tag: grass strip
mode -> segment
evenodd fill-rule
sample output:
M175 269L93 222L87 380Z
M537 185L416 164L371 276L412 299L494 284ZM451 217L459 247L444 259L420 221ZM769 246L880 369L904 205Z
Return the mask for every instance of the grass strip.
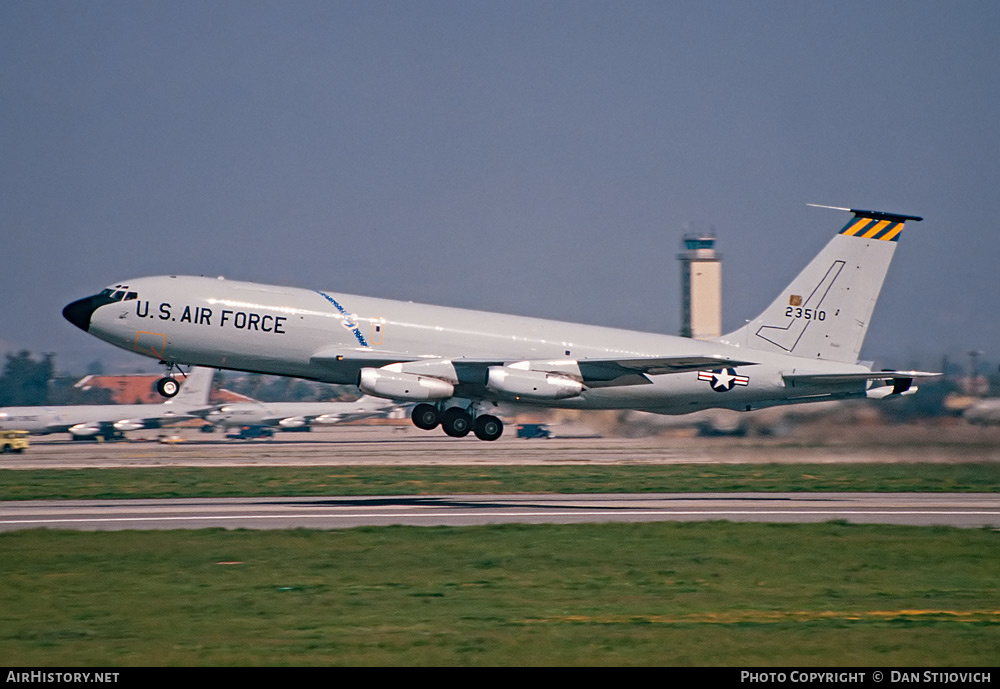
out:
M875 464L655 465L535 466L423 466L393 467L381 466L206 468L195 467L57 470L0 470L0 500L257 496L477 494L504 492L543 493L664 492L853 492L1000 492L1000 463L940 464Z
M320 531L13 532L0 534L0 653L6 666L62 666L454 665L939 666L994 666L1000 642L999 533L993 530L830 524L738 524L720 522L415 528L397 527Z

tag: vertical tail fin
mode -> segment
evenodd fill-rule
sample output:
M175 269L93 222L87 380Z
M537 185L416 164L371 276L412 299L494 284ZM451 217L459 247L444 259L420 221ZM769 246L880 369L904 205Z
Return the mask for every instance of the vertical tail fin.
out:
M851 211L855 215L847 224L760 315L742 328L716 339L723 342L752 349L848 363L856 363L878 297L898 240L906 221L921 221L920 217L854 209L837 209Z

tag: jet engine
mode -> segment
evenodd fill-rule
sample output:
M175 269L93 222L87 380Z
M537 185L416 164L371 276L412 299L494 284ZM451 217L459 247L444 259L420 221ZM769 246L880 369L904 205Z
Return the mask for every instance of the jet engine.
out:
M132 431L142 429L146 427L143 421L131 419L123 419L114 423L113 426L117 431Z
M363 393L385 398L405 400L421 400L444 399L452 396L454 391L454 385L441 379L422 376L417 374L393 371L382 368L364 368L360 370L359 387Z
M97 434L101 432L101 424L97 423L81 423L73 426L68 429L68 432L75 437L89 437Z
M487 386L490 390L520 397L539 399L563 399L577 396L582 393L583 385L580 381L562 375L539 371L527 370L510 366L493 366L488 369Z
M297 428L304 427L307 423L307 419L300 416L298 417L290 417L282 419L278 422L278 426L285 428Z

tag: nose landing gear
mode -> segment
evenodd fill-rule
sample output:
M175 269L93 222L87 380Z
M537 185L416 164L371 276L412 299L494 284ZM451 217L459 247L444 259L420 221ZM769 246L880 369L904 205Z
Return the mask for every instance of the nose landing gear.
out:
M186 377L180 367L173 363L169 363L160 361L167 366L167 375L156 382L155 388L160 395L169 399L175 397L180 390L181 382L176 379L173 372L175 367L180 374Z
M171 377L165 377L158 380L156 384L156 391L162 396L168 398L172 398L179 392L180 386L179 382L175 379Z

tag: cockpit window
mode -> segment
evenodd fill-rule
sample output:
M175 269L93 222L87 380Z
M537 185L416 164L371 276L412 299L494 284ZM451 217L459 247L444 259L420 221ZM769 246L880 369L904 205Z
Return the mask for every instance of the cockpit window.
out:
M107 298L109 302L113 302L137 299L137 293L127 291L129 286L120 285L116 285L105 289L100 293L100 296Z

